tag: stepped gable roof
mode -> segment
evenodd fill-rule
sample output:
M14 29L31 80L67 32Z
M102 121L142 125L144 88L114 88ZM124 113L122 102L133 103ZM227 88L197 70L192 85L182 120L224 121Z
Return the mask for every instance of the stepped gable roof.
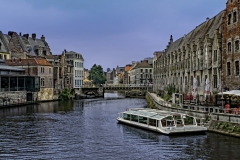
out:
M1 42L0 52L5 53L9 53L8 41L7 40L2 32L0 30L0 44Z
M46 59L42 58L30 58L28 59L13 59L5 60L5 64L11 66L29 66L27 65L32 66L52 66Z
M198 26L193 30L189 33L183 37L180 38L174 42L170 44L168 49L166 50L166 54L173 52L179 48L183 48L181 47L188 45L186 44L191 44L192 41L198 42L199 38L201 38L201 41L204 41L205 36L208 34L210 39L214 37L214 33L216 29L219 29L222 22L222 18L224 15L224 11L226 10L224 10L219 13L219 14L212 18L208 20L207 20Z

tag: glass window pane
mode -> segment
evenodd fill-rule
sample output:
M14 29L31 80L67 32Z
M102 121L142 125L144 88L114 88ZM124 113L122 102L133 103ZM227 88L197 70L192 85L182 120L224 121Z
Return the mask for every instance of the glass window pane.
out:
M10 91L17 91L17 77L10 77Z
M9 77L1 77L1 87L2 91L9 91Z

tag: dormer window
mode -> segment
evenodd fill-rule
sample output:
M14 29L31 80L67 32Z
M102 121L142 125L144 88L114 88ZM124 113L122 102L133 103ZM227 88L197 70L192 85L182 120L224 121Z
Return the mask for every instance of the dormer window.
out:
M228 24L231 24L232 13L231 15L231 12L228 16Z
M237 22L237 12L235 10L233 13L233 23Z

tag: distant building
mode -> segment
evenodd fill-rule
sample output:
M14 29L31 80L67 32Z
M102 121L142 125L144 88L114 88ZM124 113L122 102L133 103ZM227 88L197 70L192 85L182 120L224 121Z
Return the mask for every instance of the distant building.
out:
M113 84L114 83L114 79L116 76L116 71L114 67L112 71L111 69L110 71L106 73L106 81L107 79L106 84Z
M130 83L130 79L129 72L132 67L132 65L131 64L127 64L124 69L124 74L123 83L125 84L129 84Z
M148 62L148 60L144 60L140 62L135 64L131 69L130 72L130 80L132 84L141 84L145 85L152 84L153 80L153 71L152 73L153 67Z

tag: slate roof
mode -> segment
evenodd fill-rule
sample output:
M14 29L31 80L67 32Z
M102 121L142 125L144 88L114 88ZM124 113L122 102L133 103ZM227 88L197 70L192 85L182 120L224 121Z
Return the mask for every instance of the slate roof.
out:
M145 61L141 61L141 62L137 64L135 68L152 68L152 65L149 64L147 60L143 60Z
M8 44L7 40L6 40L4 35L0 30L0 41L1 45L0 52L5 53L9 53L9 48L7 44Z
M10 71L8 70L15 71L24 71L24 69L10 66L6 65L4 60L0 60L0 70L6 70Z
M204 41L205 35L208 34L209 34L209 38L213 38L215 30L220 28L220 26L222 22L222 18L224 15L224 10L217 15L211 19L208 20L204 22L198 26L193 30L186 35L180 38L174 42L170 44L169 48L167 49L166 54L173 52L179 48L181 48L186 45L191 43L193 41L198 42L198 39L201 38L201 41Z
M28 59L19 59L5 60L5 63L10 66L29 66L27 65L32 66L52 66L46 59L42 58L30 58Z
M66 59L73 59L77 58L83 60L84 62L84 60L81 54L73 51L70 51L65 53L66 57ZM67 55L72 55L72 57L68 57Z

